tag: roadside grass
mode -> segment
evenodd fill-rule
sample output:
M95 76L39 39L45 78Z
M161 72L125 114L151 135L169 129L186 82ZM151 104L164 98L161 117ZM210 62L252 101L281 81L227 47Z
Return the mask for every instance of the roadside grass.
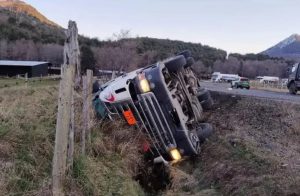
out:
M138 195L144 195L144 193L138 182L133 179L142 161L142 156L139 152L139 139L137 130L127 128L121 123L106 123L96 126L93 131L91 144L86 156L79 156L75 158L74 163L73 171L72 175L76 183L83 191L84 195Z
M7 80L1 79L1 87L3 84L8 86L4 88L0 88L0 142L3 146L8 146L11 150L10 154L5 157L0 156L0 160L2 164L11 163L8 168L0 171L1 175L5 176L5 186L5 190L0 190L2 194L17 195L29 195L34 194L43 186L49 185L50 181L49 177L51 172L52 149L54 140L57 97L57 81L44 81L37 85L30 83L27 86L19 84L17 80Z
M58 81L49 80L30 82L26 84L22 83L18 80L4 79L0 79L0 195L51 195L51 174L52 168L53 148L55 137L55 129L57 108L58 90ZM140 156L137 144L137 134L136 130L123 128L123 125L109 123L105 124L97 125L92 132L92 142L85 157L80 155L80 137L77 137L76 152L73 169L66 181L66 188L67 194L74 195L144 195L143 191L139 185L134 179L134 174L140 161Z
M58 84L58 79L56 78L44 77L46 78L40 78L28 79L28 81L27 81L24 79L18 79L4 78L0 78L0 89L3 88L16 87L18 86L23 87L27 87L29 86L34 87L48 85L54 85Z

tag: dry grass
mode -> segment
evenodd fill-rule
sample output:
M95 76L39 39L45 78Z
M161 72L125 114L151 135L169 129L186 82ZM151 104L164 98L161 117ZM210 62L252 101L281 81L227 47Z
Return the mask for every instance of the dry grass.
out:
M58 82L54 81L31 82L26 84L20 83L16 80L8 80L2 79L0 85L0 195L51 195L51 173L57 106ZM114 124L110 123L96 124L92 133L92 144L90 145L86 156L80 156L80 141L79 136L80 126L77 126L77 132L76 155L72 173L66 181L66 192L70 195L143 195L143 191L138 184L133 178L142 157L139 152L139 135L137 130L131 129L121 124ZM77 120L80 124L80 114ZM76 109L80 113L80 106Z
M0 184L2 194L21 195L31 195L36 193L41 187L49 185L49 176L51 169L52 151L55 128L56 107L57 95L57 88L55 83L47 83L39 84L33 83L25 85L21 85L17 84L13 86L14 83L10 80L6 88L0 88L0 149L1 147L0 159L1 165L5 167L0 171L2 179Z
M77 184L79 185L86 195L142 195L144 194L138 183L132 179L137 173L139 167L142 162L142 157L139 151L140 143L139 145L140 137L139 132L119 122L112 123L110 122L104 122L95 127L92 132L92 143L89 149L88 156L86 157L76 157L73 175Z
M300 153L299 149L300 133L299 125L300 119L300 106L296 104L292 105L288 103L265 100L260 100L249 98L243 98L243 99L227 97L221 102L217 103L217 109L207 116L208 120L215 126L216 133L211 140L204 145L201 157L193 167L197 169L191 174L197 178L199 185L202 189L213 187L224 195L296 195L300 193L299 185L300 183L300 167L296 167L300 162Z
M268 91L277 92L287 92L285 93L289 92L287 87L286 85L272 84L265 84L261 83L258 81L251 81L251 89L255 89Z

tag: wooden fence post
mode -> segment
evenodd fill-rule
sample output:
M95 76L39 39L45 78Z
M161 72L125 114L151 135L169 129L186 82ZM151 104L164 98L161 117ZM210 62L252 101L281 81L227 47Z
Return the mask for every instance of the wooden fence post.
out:
M93 71L91 70L87 70L87 80L88 94L87 99L88 113L87 123L88 123L87 135L88 143L91 143L91 132L93 116L92 99L93 99L92 95L93 81Z
M56 129L55 146L54 150L53 163L53 169L52 173L53 183L53 196L58 196L63 195L63 181L65 176L67 159L68 143L68 138L70 126L71 114L70 115L71 108L73 85L73 76L75 72L74 66L69 66L64 69L63 77L60 83L59 99L58 104L58 111Z
M82 77L83 87L83 111L82 115L83 119L83 123L82 138L81 137L82 145L82 154L85 154L86 146L86 139L89 144L91 143L91 139L92 117L93 112L92 105L92 93L93 75L93 71L91 70L87 70L87 75Z
M83 122L81 138L81 150L83 155L85 154L86 146L86 133L88 128L87 126L88 110L87 112L88 106L86 101L88 96L87 81L87 76L83 76L82 78L83 88L82 90L83 96L82 95L83 101L83 109L82 114Z
M61 69L61 77L59 93L58 108L54 152L53 159L52 182L52 192L53 196L59 196L64 195L63 188L63 182L67 170L73 163L74 141L74 122L75 124L74 115L74 87L75 77L77 73L77 78L80 78L80 68L79 53L78 34L78 30L75 22L69 20L69 26L66 32L66 39L64 49L64 63Z

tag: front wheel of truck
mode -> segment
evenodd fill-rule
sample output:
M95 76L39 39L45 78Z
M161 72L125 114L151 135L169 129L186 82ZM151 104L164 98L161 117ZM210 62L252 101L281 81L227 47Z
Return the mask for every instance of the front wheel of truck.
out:
M290 94L296 95L294 94L297 94L297 90L296 86L294 82L293 82L289 85L289 89L288 87Z
M207 123L201 123L199 128L197 130L198 137L200 141L200 143L202 143L206 141L208 137L209 138L213 133L213 128L211 124Z

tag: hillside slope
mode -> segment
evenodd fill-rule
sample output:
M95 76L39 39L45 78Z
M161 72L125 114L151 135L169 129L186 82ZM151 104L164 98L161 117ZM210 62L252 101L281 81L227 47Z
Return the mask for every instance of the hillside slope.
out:
M40 12L30 5L25 3L25 2L18 0L0 0L0 7L7 8L11 11L18 13L26 13L26 14L36 18L37 19L43 23L54 26L58 26L56 27L60 26L58 25L52 21L51 21L42 14Z
M296 59L300 59L300 35L296 34L294 34L280 42L279 43L263 52L261 53L274 57L282 57Z

